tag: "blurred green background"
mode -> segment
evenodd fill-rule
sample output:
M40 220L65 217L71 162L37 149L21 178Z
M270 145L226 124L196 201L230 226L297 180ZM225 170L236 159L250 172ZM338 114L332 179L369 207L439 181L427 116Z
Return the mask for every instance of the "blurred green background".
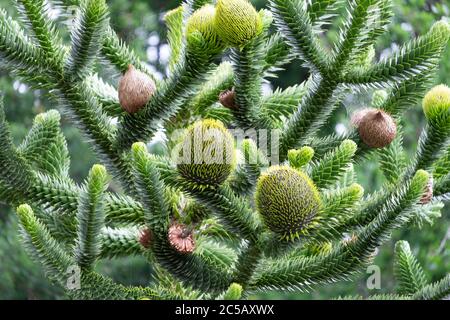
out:
M413 250L429 275L431 280L437 280L450 270L450 206L447 205L441 218L432 225L424 225L422 229L408 228L394 233L391 241L381 247L374 262L381 268L381 290L368 290L366 284L367 277L371 274L362 274L348 281L317 288L312 292L307 294L275 292L250 297L269 299L326 299L341 295L358 294L364 295L391 291L395 288L392 271L392 257L395 241L402 239L409 241ZM108 0L111 11L111 23L120 36L162 77L165 72L169 52L162 17L165 12L179 5L179 0ZM62 290L48 281L38 265L30 260L18 241L16 220L11 208L0 205L0 299L65 299ZM412 37L425 33L434 22L443 18L448 19L450 7L448 0L437 1L414 0L410 1L394 0L395 17L386 34L379 41L376 49L378 58ZM58 107L46 99L39 91L32 91L24 84L9 77L4 71L0 69L0 88L4 96L7 118L10 122L13 134L17 142L23 138L30 126L35 115L45 110ZM99 271L109 275L120 283L145 285L152 271L143 258L125 258L101 263L98 267ZM76 129L63 119L64 132L67 137L72 158L71 174L74 179L81 182L96 159ZM405 123L405 148L411 155L414 151L420 131L424 124L421 109L419 105L407 112ZM368 192L378 189L383 181L378 166L378 160L374 157L357 166L358 180ZM330 121L327 127L328 132L341 131L349 127L348 114L355 108L364 106L364 99L356 96L346 102L347 108L343 106ZM299 62L295 61L272 82L274 86L284 87L303 81L307 76L307 71L299 67ZM450 45L446 52L435 82L449 84L450 80ZM0 7L6 9L12 16L16 14L12 8L13 0L0 0ZM264 7L266 0L251 1L258 7ZM60 12L55 8L52 12L56 20ZM333 37L334 33L330 31L329 36Z

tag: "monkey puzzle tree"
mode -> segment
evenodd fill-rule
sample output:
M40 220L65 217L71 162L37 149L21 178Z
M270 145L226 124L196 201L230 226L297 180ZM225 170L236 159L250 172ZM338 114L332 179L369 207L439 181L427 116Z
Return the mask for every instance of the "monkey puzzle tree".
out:
M64 287L70 297L82 299L133 299L218 298L237 299L262 290L310 290L314 286L348 278L372 261L375 250L396 228L435 217L450 193L450 89L442 84L427 93L450 34L450 26L444 21L437 22L427 34L413 40L388 57L374 62L373 44L389 22L391 11L389 0L316 1L272 0L266 10L257 11L245 0L189 1L165 15L171 51L168 78L159 81L117 36L108 23L108 10L104 0L80 0L70 32L72 41L66 45L58 35L56 24L46 18L47 1L17 0L23 20L19 23L0 10L0 50L2 64L18 79L46 92L85 135L103 165L94 165L83 185L76 185L67 174L70 162L65 139L59 128L60 114L54 110L38 115L25 140L17 147L12 142L4 114L0 114L0 200L17 207L23 241L31 256L42 264L49 277ZM399 294L372 298L439 299L450 294L450 276L429 285L405 243L398 243L395 269L400 281ZM125 287L94 271L96 260L131 255L144 255L156 271L148 287ZM372 106L364 106L351 117L355 129L343 136L319 136L319 132L348 92L375 89ZM423 109L427 120L415 158L409 161L403 157L401 120L403 112L424 96ZM365 195L362 187L356 183L351 164L372 153L378 153L387 182L381 191ZM261 87L285 64L296 58L311 70L307 82L263 96ZM345 5L347 14L343 17L337 43L325 43L322 34L340 6ZM117 88L97 75L98 61L114 66L123 75ZM167 135L167 157L149 154L146 144L161 130ZM111 179L121 184L121 193L107 190ZM235 142L232 132L242 132L245 139Z

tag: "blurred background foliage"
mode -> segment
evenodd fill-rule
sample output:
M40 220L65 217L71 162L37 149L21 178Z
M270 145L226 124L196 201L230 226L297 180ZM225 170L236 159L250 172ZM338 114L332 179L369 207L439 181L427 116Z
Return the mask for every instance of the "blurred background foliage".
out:
M432 225L425 225L420 230L415 227L406 228L393 234L392 240L379 249L375 262L381 269L381 289L368 290L366 284L369 274L363 273L349 281L318 288L309 294L274 292L250 297L269 299L326 299L341 295L389 292L394 289L392 261L395 241L402 239L409 241L413 250L433 281L437 280L450 270L450 209L448 205L444 210L442 217ZM167 61L170 54L166 39L165 30L162 18L166 11L174 8L179 4L179 0L109 0L112 26L118 33L161 78L165 74ZM39 266L30 260L19 243L15 216L10 208L0 206L0 299L64 299L62 292L57 286L53 286L45 277ZM449 19L450 6L448 0L393 0L395 15L387 33L379 41L376 48L377 59L396 48L410 38L425 33L434 22L442 18ZM0 69L0 89L4 96L7 115L14 136L17 142L23 138L30 127L33 119L39 112L57 107L38 91L32 91L25 85L9 77L4 71ZM144 285L148 282L152 269L142 258L126 258L101 263L98 267L99 271L109 275L117 281L125 284ZM77 181L82 181L96 159L76 129L63 119L62 124L72 157L71 175ZM324 133L343 132L349 128L349 114L357 108L363 108L367 102L367 95L351 95L331 120ZM409 110L404 121L405 140L404 144L408 154L414 152L420 131L424 124L420 104ZM359 181L369 193L379 188L383 180L376 157L372 157L356 166ZM296 61L279 73L279 77L272 81L274 87L285 87L303 81L308 75ZM447 49L436 78L436 83L450 83L450 48ZM0 0L0 6L15 15L11 5L13 0ZM108 70L102 70L100 65L100 72L111 76L114 84L118 75ZM266 0L254 0L253 3L260 8L266 4ZM336 34L332 25L326 36L333 38ZM56 8L54 12L54 19L63 19ZM74 1L64 0L65 5L71 5Z

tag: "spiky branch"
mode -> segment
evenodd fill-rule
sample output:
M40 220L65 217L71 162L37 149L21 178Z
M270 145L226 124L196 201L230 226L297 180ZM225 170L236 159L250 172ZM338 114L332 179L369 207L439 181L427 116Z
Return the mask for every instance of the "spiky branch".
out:
M214 298L239 299L254 291L277 289L309 290L312 286L346 279L372 261L374 251L394 230L412 222L433 221L449 197L450 89L440 85L427 93L422 103L427 121L414 159L408 163L402 148L402 131L399 121L403 112L424 97L450 35L450 26L441 20L427 34L412 40L382 61L374 62L371 48L388 23L392 13L388 0L316 1L309 4L299 0L271 0L268 10L256 11L246 0L219 0L214 7L210 1L188 1L165 16L172 53L167 78L157 82L141 60L120 40L108 24L108 10L105 1L73 1L80 7L67 44L54 31L58 27L46 17L44 1L17 1L26 30L1 10L0 15L0 53L3 66L16 76L36 88L48 91L65 115L86 135L104 166L94 165L84 185L76 185L68 175L70 163L66 142L60 128L60 114L54 110L38 115L25 139L17 148L13 142L0 104L0 200L17 208L24 245L52 279L65 288L69 297L85 299L130 299ZM450 294L448 277L430 285L405 242L396 245L395 272L399 281L399 294L371 298L412 299L440 299ZM147 288L125 287L93 271L96 261L130 255L144 255L155 269L155 279ZM383 89L374 93L373 106L352 116L353 130L345 136L320 137L319 132L348 91L367 88ZM376 151L388 182L381 191L364 195L364 189L356 183L353 162ZM295 57L312 72L307 82L262 96L262 84ZM94 72L99 59L106 60L122 73L135 69L120 92ZM340 5L347 6L337 42L324 46L319 37L323 26L330 23ZM179 137L167 142L167 156L149 154L146 145L162 125L168 134L183 129ZM283 165L277 167L259 138L278 129L282 135L279 144L269 139L268 150L278 149ZM244 130L242 145L236 146L224 124ZM125 108L119 94L144 102L133 113ZM108 191L108 172L123 186L124 194ZM214 64L228 47L232 61ZM137 85L155 84L148 96L133 96L147 92ZM189 155L191 162L180 161ZM274 22L276 33L269 28Z

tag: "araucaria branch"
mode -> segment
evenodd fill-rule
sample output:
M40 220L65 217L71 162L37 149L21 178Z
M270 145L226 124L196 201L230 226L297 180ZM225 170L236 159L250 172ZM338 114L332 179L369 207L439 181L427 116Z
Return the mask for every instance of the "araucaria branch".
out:
M72 25L68 44L56 31L59 23L47 18L47 0L17 0L21 22L14 21L3 8L0 12L0 64L19 80L48 93L57 109L38 115L23 143L14 146L4 113L0 106L0 200L17 208L23 242L32 257L43 266L48 276L62 286L69 297L81 299L181 299L185 298L240 299L260 290L307 290L351 277L372 261L375 249L387 239L392 231L433 216L450 197L450 89L442 84L431 89L433 76L450 37L449 22L439 21L428 31L381 60L375 62L373 45L389 23L393 12L389 0L312 1L292 0L270 0L267 9L258 11L246 0L188 0L165 16L171 53L168 77L159 81L109 26L108 9L104 0L80 0ZM396 294L371 298L414 299L440 299L450 295L450 276L429 284L405 241L397 243L395 269L400 286ZM156 272L148 287L125 287L94 271L97 260L142 254ZM95 151L100 164L94 166L81 186L69 177L70 158L65 138L60 129L60 113L82 132ZM320 136L321 129L349 92L373 92L373 105L362 106L352 117L353 128L343 136ZM401 120L404 112L422 99L426 121L415 157L409 161L403 156ZM387 182L380 191L369 195L355 180L352 163L376 152ZM306 82L264 95L261 87L284 65L294 60L311 70ZM346 6L336 42L324 44L324 29L342 6ZM166 156L150 154L146 146L158 131L166 134ZM95 72L106 63L116 68L122 79L115 86ZM68 286L68 280L75 275L67 270L78 270L79 286ZM112 180L121 185L120 192L112 192L108 186Z

